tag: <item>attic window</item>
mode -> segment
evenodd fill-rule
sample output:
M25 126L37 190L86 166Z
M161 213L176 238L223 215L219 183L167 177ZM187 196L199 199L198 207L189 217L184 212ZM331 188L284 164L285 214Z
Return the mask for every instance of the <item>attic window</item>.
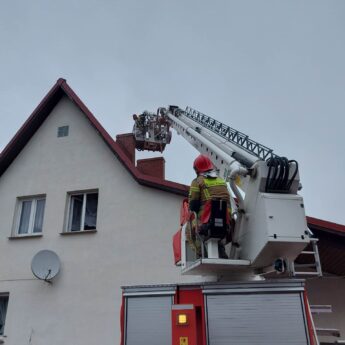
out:
M58 137L64 137L68 136L69 132L69 126L60 126L62 127L58 127L57 136Z

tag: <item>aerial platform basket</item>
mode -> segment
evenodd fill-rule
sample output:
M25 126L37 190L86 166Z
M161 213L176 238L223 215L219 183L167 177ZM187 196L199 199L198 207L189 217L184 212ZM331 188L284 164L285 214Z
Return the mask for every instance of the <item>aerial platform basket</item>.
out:
M140 151L156 151L163 152L167 144L169 144L171 140L170 124L168 123L166 119L153 113L152 113L146 111L139 115L132 115L135 122L133 129L133 134L135 139L136 149Z

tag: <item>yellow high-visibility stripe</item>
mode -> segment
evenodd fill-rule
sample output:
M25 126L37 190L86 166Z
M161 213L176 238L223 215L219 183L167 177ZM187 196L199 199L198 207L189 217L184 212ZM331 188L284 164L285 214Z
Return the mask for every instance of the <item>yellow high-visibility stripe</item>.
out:
M226 186L226 182L223 179L219 178L216 178L212 179L204 179L204 184L205 182L206 187L223 186Z
M212 199L211 198L209 191L208 191L206 187L203 191L204 191L204 193L206 200Z

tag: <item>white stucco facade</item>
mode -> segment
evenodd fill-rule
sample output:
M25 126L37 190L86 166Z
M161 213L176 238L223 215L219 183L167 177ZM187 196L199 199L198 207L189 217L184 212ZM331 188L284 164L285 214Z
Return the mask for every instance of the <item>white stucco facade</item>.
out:
M177 282L181 280L178 269L174 267L171 239L179 224L179 209L182 198L174 194L139 185L124 168L81 112L66 96L58 104L47 119L0 179L0 254L0 293L10 293L5 329L6 345L31 344L39 345L86 344L119 344L119 318L121 299L121 285ZM63 234L68 192L98 189L99 194L97 220L97 233ZM10 239L17 197L46 194L46 201L42 237ZM30 264L32 257L41 249L51 249L59 255L62 263L61 272L52 285L35 279L31 273ZM57 127L69 125L69 136L57 138Z

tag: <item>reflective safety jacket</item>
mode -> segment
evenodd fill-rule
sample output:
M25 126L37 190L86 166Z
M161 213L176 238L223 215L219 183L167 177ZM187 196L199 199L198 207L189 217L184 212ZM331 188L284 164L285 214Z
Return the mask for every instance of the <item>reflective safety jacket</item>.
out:
M198 217L201 223L208 223L211 213L211 200L214 199L226 200L228 207L228 216L227 223L231 222L230 221L231 210L230 201L230 197L226 182L222 178L216 177L203 176L199 176L192 181L189 192L189 207L191 211L198 213Z

